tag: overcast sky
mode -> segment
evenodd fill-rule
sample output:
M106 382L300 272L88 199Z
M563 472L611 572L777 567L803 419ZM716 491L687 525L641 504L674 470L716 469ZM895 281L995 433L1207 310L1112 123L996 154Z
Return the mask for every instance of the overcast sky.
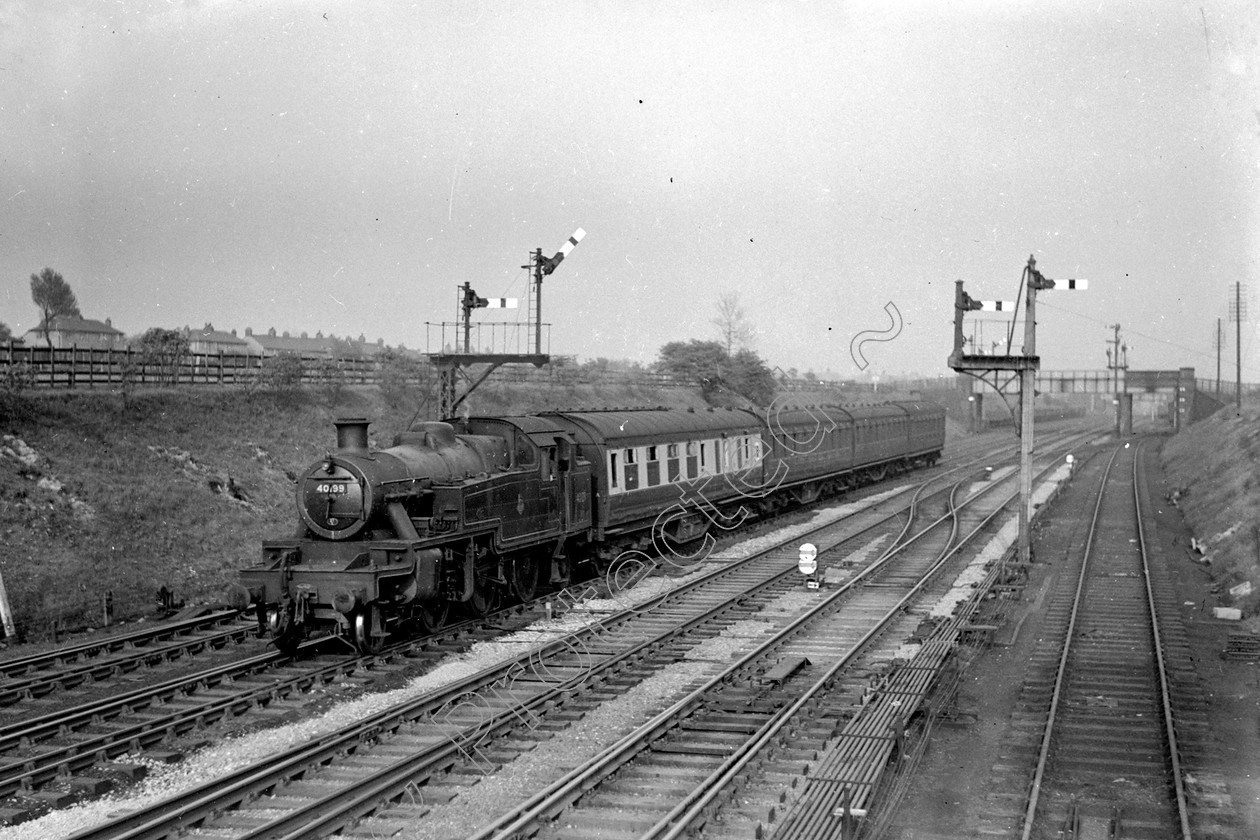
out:
M1038 347L1045 369L1103 368L1112 323L1120 323L1134 369L1190 367L1215 375L1214 332L1237 280L1250 288L1251 322L1244 327L1244 379L1260 382L1260 265L1260 20L1254 0L1037 2L350 2L346 0L0 1L0 319L19 334L38 323L28 277L50 265L73 286L84 314L136 335L150 326L334 332L426 348L425 323L456 320L456 286L468 280L483 297L526 296L528 252L554 253L578 226L588 235L542 287L552 353L651 361L668 340L713 339L717 299L736 292L758 334L755 348L771 366L860 374L849 344L858 333L891 329L890 302L903 323L895 340L862 344L866 372L946 374L956 278L977 298L1013 299L1030 254L1047 277L1088 278L1090 290L1040 295ZM1233 340L1230 330L1224 373L1232 379ZM993 321L983 327L986 344L1003 332Z

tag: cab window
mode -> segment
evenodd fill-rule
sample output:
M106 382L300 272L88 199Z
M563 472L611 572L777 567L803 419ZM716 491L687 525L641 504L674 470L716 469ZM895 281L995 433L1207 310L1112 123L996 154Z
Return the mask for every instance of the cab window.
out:
M514 457L515 464L519 467L529 467L534 466L537 462L537 454L536 447L532 443L525 435L521 434L516 437Z

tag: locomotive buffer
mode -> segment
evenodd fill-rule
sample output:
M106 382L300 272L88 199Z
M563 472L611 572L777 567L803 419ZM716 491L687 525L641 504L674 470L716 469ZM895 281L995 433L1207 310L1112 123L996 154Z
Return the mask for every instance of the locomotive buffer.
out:
M1037 269L1034 257L1030 256L1022 277L1025 306L1024 343L1020 353L1012 355L1009 337L1005 355L964 354L963 314L968 311L1015 311L1017 306L1007 301L976 301L963 290L963 280L956 280L954 346L947 363L955 371L973 376L994 388L1008 405L1013 386L1018 383L1019 412L1020 422L1016 429L1020 440L1020 496L1019 507L1018 560L1022 565L1032 562L1029 524L1031 516L1031 457L1034 436L1033 411L1036 372L1040 367L1040 359L1035 348L1036 292L1055 289L1085 289L1088 281L1075 279L1055 280L1044 277Z
M534 317L534 353L472 353L470 344L472 310L480 308L517 308L517 298L481 298L467 281L462 285L459 304L464 337L462 351L429 354L429 358L438 371L438 419L453 417L458 407L495 369L504 364L530 364L538 368L550 361L550 355L542 352L541 291L543 277L551 274L585 236L585 231L579 227L554 256L545 258L540 247L530 254L530 263L521 267L531 270L535 296ZM475 379L462 369L473 365L488 365ZM467 386L462 396L458 394L459 378L466 380Z

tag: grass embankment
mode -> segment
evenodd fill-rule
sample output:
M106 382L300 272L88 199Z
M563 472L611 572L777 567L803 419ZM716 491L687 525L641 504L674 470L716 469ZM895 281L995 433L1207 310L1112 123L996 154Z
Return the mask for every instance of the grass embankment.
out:
M1260 629L1260 616L1256 615L1260 600L1260 444L1260 406L1244 405L1240 417L1230 405L1168 440L1161 451L1165 471L1178 496L1177 501L1204 552L1200 561L1207 563L1221 594L1221 605L1241 607L1252 630ZM1251 583L1251 594L1232 596L1229 589Z

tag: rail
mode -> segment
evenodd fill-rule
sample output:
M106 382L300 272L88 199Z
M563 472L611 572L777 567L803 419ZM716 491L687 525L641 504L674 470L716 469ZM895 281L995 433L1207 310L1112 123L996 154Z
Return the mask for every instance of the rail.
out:
M1036 765L1022 818L1021 839L1030 840L1035 831L1046 831L1042 823L1050 820L1040 802L1055 785L1048 782L1052 754L1060 764L1067 762L1073 754L1072 749L1058 742L1060 730L1081 725L1080 720L1089 713L1073 708L1069 695L1069 673L1084 643L1077 628L1084 625L1086 615L1114 611L1120 602L1116 595L1099 596L1094 606L1086 606L1086 596L1090 585L1100 578L1126 576L1123 567L1112 565L1096 570L1095 566L1106 562L1095 558L1106 556L1096 548L1095 539L1108 528L1101 522L1108 481L1121 449L1116 448L1100 482L1065 631L1040 742ZM1149 622L1154 682L1159 694L1160 727L1164 742L1164 755L1173 790L1170 803L1181 839L1191 838L1186 791L1183 780L1157 609L1151 581L1151 574L1142 520L1140 460L1142 447L1139 443L1132 470L1133 498L1138 566L1146 618ZM1135 636L1120 641L1130 647L1124 655L1131 658L1137 655ZM1114 826L1119 825L1119 816L1112 819ZM1125 679L1116 675L1117 682ZM1104 547L1103 552L1115 550Z

